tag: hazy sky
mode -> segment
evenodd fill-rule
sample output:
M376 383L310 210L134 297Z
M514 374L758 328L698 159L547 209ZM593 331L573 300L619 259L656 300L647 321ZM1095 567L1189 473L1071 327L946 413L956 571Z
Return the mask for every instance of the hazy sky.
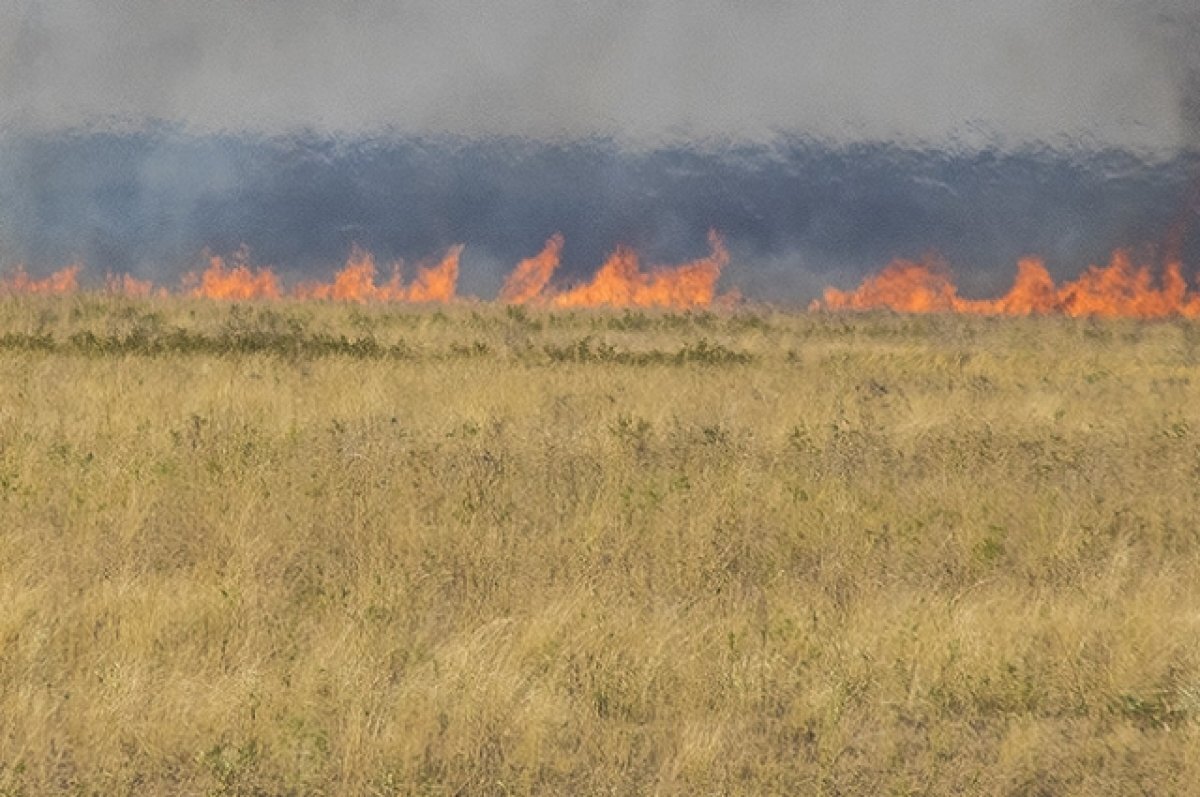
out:
M330 133L449 132L476 136L496 133L546 137L604 134L639 141L744 138L762 140L781 130L834 140L874 139L929 143L1035 142L1171 149L1195 137L1186 120L1200 117L1191 104L1200 39L1190 0L1107 2L1092 0L765 0L737 3L691 0L555 2L315 2L311 0L211 0L185 3L160 0L0 0L0 125L8 129L133 126L157 119L194 129L276 133L302 128Z

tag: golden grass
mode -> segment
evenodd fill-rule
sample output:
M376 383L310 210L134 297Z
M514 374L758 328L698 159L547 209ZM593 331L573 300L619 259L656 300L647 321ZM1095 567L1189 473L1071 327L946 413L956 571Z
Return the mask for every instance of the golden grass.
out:
M463 306L440 311L282 303L246 306L89 298L0 300L0 794L1200 794L1200 328L1193 324L787 314L763 309L718 314L546 313Z

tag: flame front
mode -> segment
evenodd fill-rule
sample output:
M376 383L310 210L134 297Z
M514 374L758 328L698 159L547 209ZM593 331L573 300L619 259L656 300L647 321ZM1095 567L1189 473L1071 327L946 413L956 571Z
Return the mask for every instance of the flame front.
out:
M450 302L455 298L460 256L463 249L463 245L454 245L436 266L421 267L414 282L407 292L406 300L412 302Z
M710 231L709 240L712 251L709 256L679 266L654 268L649 273L641 272L636 252L620 246L597 273L591 282L566 292L551 296L548 303L556 307L589 307L606 306L629 307L663 307L681 309L709 306L715 297L715 286L722 270L730 258L719 236Z
M957 291L942 261L918 262L898 259L890 264L877 275L867 278L860 287L852 291L842 291L828 287L824 293L824 308L859 310L886 308L905 313L921 313L956 310Z
M1200 295L1190 291L1182 274L1182 264L1174 260L1166 264L1160 287L1155 287L1151 270L1145 266L1135 266L1127 252L1116 252L1109 266L1102 268L1092 266L1079 278L1060 289L1057 296L1061 312L1071 316L1084 316L1158 318L1175 315L1193 318L1200 316Z
M325 300L363 303L374 302L449 302L455 299L460 257L463 247L455 244L436 265L419 267L414 283L406 289L401 282L401 266L399 262L393 264L391 277L382 284L376 284L376 261L371 253L355 245L345 266L335 274L332 283L302 282L288 292L270 267L253 268L249 263L247 250L242 249L232 257L234 265L227 265L223 257L211 256L209 266L201 275L189 274L184 278L185 291L191 296L231 300L276 299L288 296L304 300Z
M295 298L343 301L362 303L398 300L403 297L403 290L400 284L399 264L394 264L392 278L386 283L377 287L375 283L376 268L374 256L355 245L344 269L337 272L332 283L300 283L293 292Z
M184 286L192 286L187 294L195 297L230 300L277 299L282 295L281 283L271 268L253 269L248 263L248 251L243 248L232 257L234 266L227 266L223 257L209 256L209 267L198 277L189 273L184 279Z
M0 280L0 295L60 295L73 293L78 290L78 276L82 268L80 264L73 264L53 273L47 277L40 280L32 279L22 266L18 265L9 276Z
M499 300L514 304L537 304L564 308L587 307L657 307L683 309L710 306L714 301L716 284L730 256L716 232L709 232L710 256L674 267L658 267L644 273L640 267L638 255L630 248L618 247L589 282L564 292L556 292L547 286L560 261L563 239L560 234L549 239L541 253L520 263L506 281Z
M968 314L1018 316L1056 314L1078 317L1086 316L1139 318L1200 317L1200 294L1188 288L1179 260L1171 259L1164 266L1161 280L1156 284L1153 269L1147 265L1135 265L1128 251L1118 250L1107 266L1091 266L1077 279L1057 287L1041 259L1025 258L1018 263L1018 273L1010 290L997 300L961 298L944 263L935 259L918 262L902 260L895 261L878 274L867 278L858 288L849 291L827 288L822 301L813 302L813 309L842 310L886 309L903 313L951 312Z
M1105 266L1090 266L1077 278L1057 286L1041 258L1029 257L1018 261L1016 278L1007 293L991 300L961 297L946 262L933 256L920 261L896 260L851 291L828 287L810 309L835 311L884 309L904 313L955 313L997 316L1062 315L1072 317L1143 318L1200 318L1200 292L1189 286L1179 256L1168 256L1160 271L1150 264L1138 263L1127 250L1117 250ZM597 307L652 307L687 309L737 301L736 291L717 297L716 285L730 257L719 235L709 233L710 255L685 264L642 270L637 252L619 246L588 282L562 291L550 286L560 263L565 240L561 234L551 236L540 253L519 263L506 280L498 298L500 302L558 308ZM462 245L454 245L434 264L419 266L411 285L401 283L401 262L392 263L389 279L378 283L376 261L370 252L354 246L344 267L328 282L304 282L288 290L270 267L252 266L245 246L227 259L209 254L205 271L184 276L182 294L195 297L231 300L297 299L349 302L452 302L456 294ZM0 295L53 295L77 292L81 267L76 263L40 279L32 278L21 265L0 279ZM107 275L104 292L132 298L169 295L167 289L130 275Z

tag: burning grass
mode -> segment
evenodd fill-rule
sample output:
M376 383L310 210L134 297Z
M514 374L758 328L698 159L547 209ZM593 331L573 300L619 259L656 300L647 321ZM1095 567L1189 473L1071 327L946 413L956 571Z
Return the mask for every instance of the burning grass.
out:
M656 266L643 271L636 251L620 246L588 282L562 291L549 284L559 265L564 240L561 235L552 236L541 253L517 264L497 299L503 304L566 308L650 308L686 310L736 302L736 292L717 297L716 284L730 257L718 233L709 232L710 255L678 266ZM380 283L374 254L355 245L344 267L337 271L330 282L305 281L288 288L272 267L254 265L245 246L228 257L208 254L208 265L202 272L190 272L183 277L182 296L221 301L277 301L285 298L364 304L450 304L456 302L461 245L453 245L437 263L419 264L411 285L403 285L403 262L391 263L390 276ZM40 279L31 278L21 265L0 280L0 296L72 295L80 290L79 277L82 266L76 263ZM104 294L129 298L166 297L172 291L126 274L106 276Z
M1129 251L1116 251L1107 266L1089 266L1080 276L1057 287L1042 260L1032 257L1020 260L1011 290L997 299L967 299L960 296L946 264L935 257L923 262L897 260L853 290L825 289L823 300L814 302L813 309L840 310L873 310L884 309L905 313L949 313L995 316L1062 315L1076 317L1159 319L1173 317L1200 318L1200 294L1190 287L1180 260L1169 257L1159 270L1154 264L1136 263Z
M0 298L0 793L1078 793L1190 793L1200 781L1200 491L1200 329L1190 322L756 312L598 313L540 307L409 307L307 303L223 304L182 298L81 296Z

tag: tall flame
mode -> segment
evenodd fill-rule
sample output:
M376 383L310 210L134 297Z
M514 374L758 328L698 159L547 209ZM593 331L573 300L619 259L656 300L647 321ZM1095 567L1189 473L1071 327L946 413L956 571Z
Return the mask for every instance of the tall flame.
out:
M814 309L845 310L887 309L904 313L954 312L971 314L1019 316L1035 314L1061 314L1073 317L1094 316L1102 317L1159 318L1173 316L1200 317L1200 293L1190 290L1182 273L1182 265L1176 258L1167 261L1157 285L1151 266L1135 264L1129 252L1118 249L1107 266L1091 266L1075 280L1056 286L1043 262L1036 258L1024 258L1018 264L1018 273L1010 290L1001 298L976 300L960 297L944 263L934 258L921 262L897 260L850 292L827 288L823 300L812 303Z
M407 302L449 302L455 298L460 256L463 249L463 245L454 245L437 265L419 268L416 278L407 293Z
M33 279L19 264L9 276L0 280L0 294L25 295L59 295L73 293L78 289L78 275L82 268L80 264L73 264L53 273L47 277L40 280Z
M560 263L561 253L564 243L563 235L555 233L546 243L542 251L537 255L520 262L506 280L499 296L499 301L510 304L523 304L535 300L542 292Z

